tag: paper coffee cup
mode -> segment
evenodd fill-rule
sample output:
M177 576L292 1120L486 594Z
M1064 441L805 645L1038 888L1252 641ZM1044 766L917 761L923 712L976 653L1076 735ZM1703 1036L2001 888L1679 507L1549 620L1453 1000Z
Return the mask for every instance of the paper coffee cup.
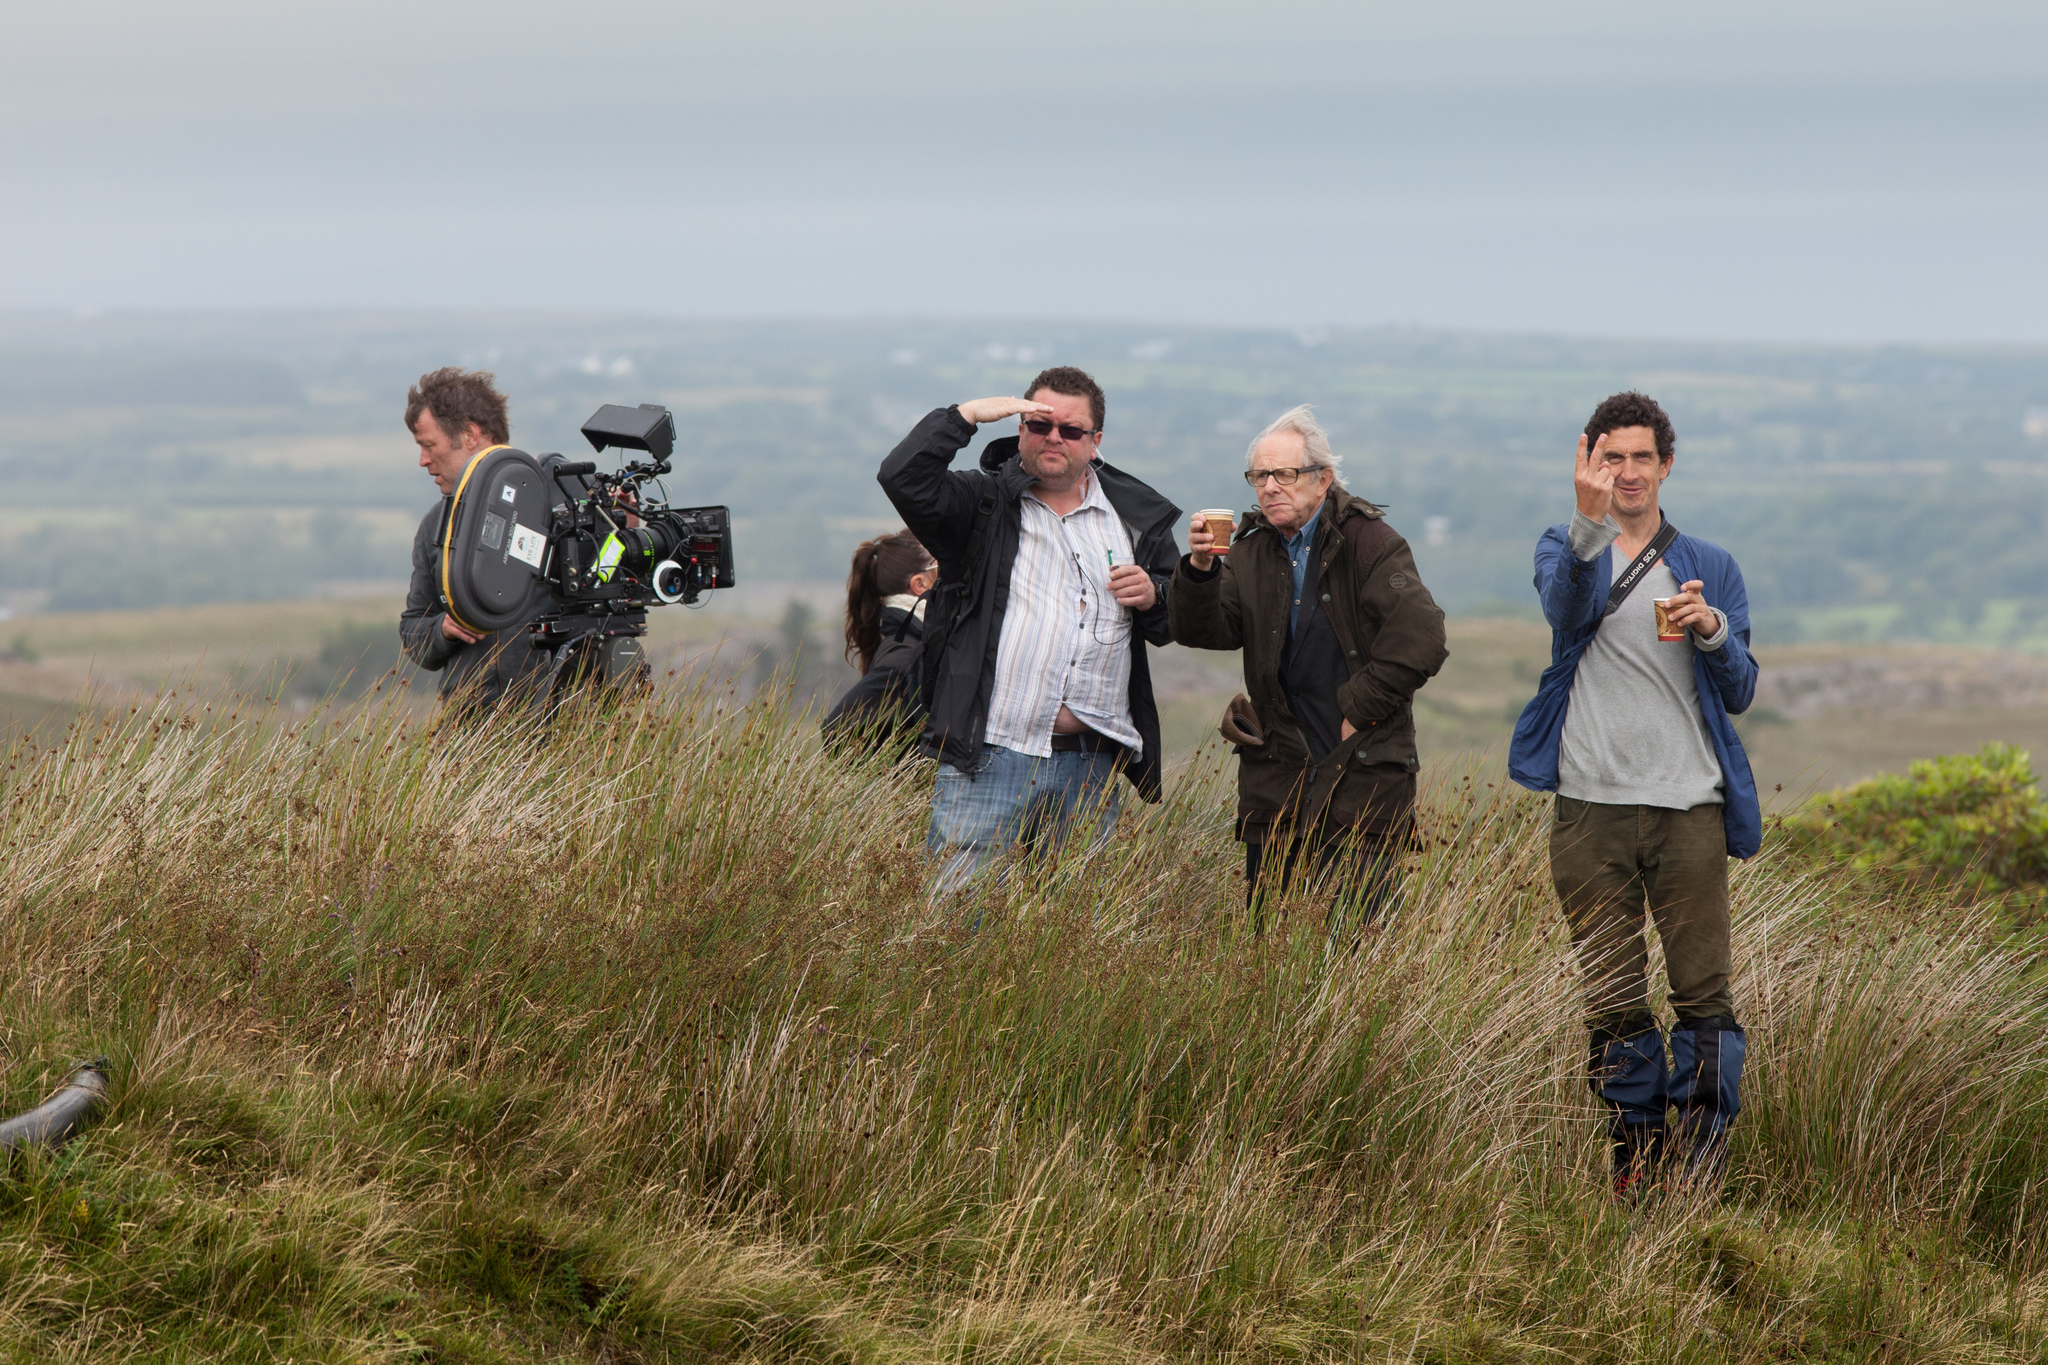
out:
M1198 513L1213 539L1211 553L1219 555L1227 554L1234 527L1234 512L1230 509L1204 509Z
M1682 641L1685 637L1685 627L1672 625L1669 614L1670 604L1673 599L1667 598L1652 599L1658 640L1668 642Z

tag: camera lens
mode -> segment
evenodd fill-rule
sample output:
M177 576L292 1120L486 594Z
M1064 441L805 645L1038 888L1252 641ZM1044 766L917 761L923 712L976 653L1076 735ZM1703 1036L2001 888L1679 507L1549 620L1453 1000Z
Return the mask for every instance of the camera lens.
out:
M640 573L656 561L663 548L650 527L643 526L620 529L615 535L621 544L623 553L623 566L630 572Z

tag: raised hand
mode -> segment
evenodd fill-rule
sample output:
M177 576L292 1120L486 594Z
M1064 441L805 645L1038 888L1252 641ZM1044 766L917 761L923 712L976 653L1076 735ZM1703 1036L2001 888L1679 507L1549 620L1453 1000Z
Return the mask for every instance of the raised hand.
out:
M973 424L979 425L1009 417L1028 414L1049 414L1054 410L1045 404L1014 397L989 397L961 403L957 407L963 418Z
M1191 567L1198 571L1206 573L1213 565L1215 558L1212 552L1214 538L1208 529L1206 519L1198 512L1191 517L1188 540Z
M1604 521L1612 507L1615 472L1605 461L1607 435L1603 433L1589 450L1586 437L1582 434L1578 442L1575 466L1575 489L1578 511L1593 521Z

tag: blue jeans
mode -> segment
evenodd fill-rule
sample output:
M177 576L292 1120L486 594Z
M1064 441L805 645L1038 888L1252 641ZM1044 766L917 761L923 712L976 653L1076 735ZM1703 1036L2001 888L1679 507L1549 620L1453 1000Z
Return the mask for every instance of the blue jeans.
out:
M1020 843L1030 847L1052 847L1085 826L1091 852L1106 842L1114 827L1119 807L1121 755L1063 751L1042 759L990 744L984 746L973 773L942 764L935 781L932 817L927 844L928 854L942 860L934 890L941 895L972 883L988 863Z

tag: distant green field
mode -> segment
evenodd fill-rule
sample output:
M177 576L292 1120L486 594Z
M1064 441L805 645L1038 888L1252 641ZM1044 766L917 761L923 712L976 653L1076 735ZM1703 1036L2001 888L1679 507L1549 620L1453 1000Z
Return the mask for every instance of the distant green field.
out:
M880 459L924 411L968 396L1015 390L1051 361L1090 366L1110 392L1106 452L1189 507L1245 502L1236 473L1249 436L1286 406L1311 401L1330 428L1354 489L1388 505L1440 600L1461 615L1530 615L1530 551L1541 528L1567 515L1574 434L1600 396L1638 385L1664 400L1680 429L1679 464L1664 498L1674 522L1738 552L1761 639L1780 643L1925 641L2032 651L2048 642L2048 351L2022 348L1801 347L1476 335L1401 329L1295 332L999 321L698 325L636 317L359 315L112 316L86 321L14 314L0 316L0 591L16 609L82 610L296 597L403 580L411 529L435 497L399 420L406 386L425 369L452 362L493 367L512 397L515 441L534 449L582 449L576 425L602 402L662 401L675 409L681 436L673 497L735 509L741 582L830 584L841 579L854 544L897 520L873 480Z

